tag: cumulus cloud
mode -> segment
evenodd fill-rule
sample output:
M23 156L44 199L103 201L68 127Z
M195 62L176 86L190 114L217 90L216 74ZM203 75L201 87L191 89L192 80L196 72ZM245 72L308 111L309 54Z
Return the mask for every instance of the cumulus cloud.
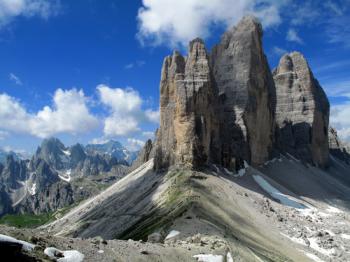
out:
M14 74L12 73L9 74L9 79L17 85L23 85L23 84L20 78Z
M21 16L26 17L30 17L37 16L46 19L50 16L57 14L59 7L59 1L39 0L0 0L0 28L10 23L15 18Z
M133 151L137 151L139 150L144 146L145 142L141 140L133 138L128 138L127 140L127 144L126 146L128 150Z
M119 136L124 136L141 131L140 124L146 122L158 123L159 119L159 112L149 109L143 110L142 108L143 100L137 91L131 88L122 89L120 88L112 88L102 84L97 87L101 102L109 108L109 115L104 120L104 135L108 137Z
M92 115L91 115L87 106L87 99L82 90L78 90L74 89L68 90L57 89L53 97L53 106L46 106L41 110L36 113L31 113L27 111L20 101L6 94L0 94L0 127L4 130L30 134L42 138L48 137L60 133L66 133L75 134L89 131L95 128L98 124L98 120Z
M291 28L292 29L289 29L287 33L286 40L291 42L295 42L299 44L303 44L303 40L301 38L298 34L298 33L295 29Z
M142 43L149 40L154 44L167 44L173 46L180 44L187 45L188 41L196 37L208 37L212 28L218 25L222 25L226 27L234 25L240 19L245 15L249 14L257 16L265 27L277 25L281 22L280 9L287 4L290 0L282 0L278 1L270 0L175 0L143 0L143 5L138 11L139 30L138 37Z
M143 133L142 131L142 136L143 136L149 139L149 138L153 138L155 134L155 132L149 131L144 131Z
M349 142L350 142L350 102L344 104L333 106L331 110L331 115L330 119L331 125L337 129L338 133L339 136L343 139ZM350 94L348 94L349 99L350 98Z

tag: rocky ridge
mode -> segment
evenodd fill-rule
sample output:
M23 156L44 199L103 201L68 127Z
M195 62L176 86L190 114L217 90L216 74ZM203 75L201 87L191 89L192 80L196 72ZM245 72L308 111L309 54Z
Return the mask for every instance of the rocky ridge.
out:
M328 129L329 121L329 102L322 88L314 77L305 58L297 51L282 57L279 65L272 73L262 47L262 26L256 19L248 16L223 35L220 43L214 47L210 54L206 49L201 39L195 39L190 44L187 58L176 51L172 55L165 58L163 65L160 86L160 125L155 144L155 169L160 170L176 164L197 168L212 163L222 166L233 172L237 172L244 167L246 162L256 167L281 154L290 154L304 162L325 168L329 165Z
M4 165L0 165L0 215L8 213L35 213L50 212L67 206L80 201L99 192L102 189L119 179L127 172L128 164L123 158L120 160L108 153L102 154L92 150L86 151L82 145L78 144L69 147L65 147L62 142L55 138L51 138L43 141L41 145L30 160L22 160L14 158L12 155L8 155Z

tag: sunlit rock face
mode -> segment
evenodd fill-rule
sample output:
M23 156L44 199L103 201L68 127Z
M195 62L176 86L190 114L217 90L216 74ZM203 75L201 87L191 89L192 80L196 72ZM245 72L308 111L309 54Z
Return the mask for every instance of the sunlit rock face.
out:
M242 165L242 160L246 160L254 165L262 164L269 159L273 145L274 129L274 118L275 90L272 75L266 58L263 51L262 42L262 28L260 23L254 17L246 17L241 20L239 24L224 34L219 45L215 46L212 52L211 57L213 72L219 90L221 111L221 140L222 146L221 157L222 165L233 168Z
M215 138L215 133L218 130L215 118L214 110L217 104L216 100L217 94L210 70L208 55L203 42L201 39L195 39L190 43L188 57L184 57L176 51L171 57L165 58L162 71L160 90L161 94L160 99L160 128L158 132L156 150L156 168L161 168L180 163L192 167L198 167L207 163L211 157L211 145Z
M223 165L233 170L240 168L245 160L253 164L260 164L268 160L273 146L274 118L274 84L266 58L263 52L261 39L262 35L261 25L252 17L246 17L235 27L223 35L221 43L215 47L209 56L201 39L195 39L190 43L188 57L183 57L180 53L176 52L164 60L160 88L160 128L158 134L156 150L156 168L166 167L178 163L196 167L211 162Z
M164 59L160 87L160 127L154 143L155 168L160 169L179 164L195 168L211 163L218 164L236 172L243 167L245 161L254 166L261 165L277 154L290 154L302 161L322 167L327 167L329 162L328 132L329 112L329 102L324 92L312 73L305 59L300 53L294 52L282 57L278 66L272 73L263 50L262 41L262 25L254 18L249 16L243 18L237 25L224 33L220 42L208 53L202 40L197 38L190 43L187 58L176 52Z
M274 72L274 77L277 97L276 114L276 121L278 128L277 137L277 141L281 151L290 153L304 161L323 167L327 167L329 160L328 137L329 113L329 103L326 95L316 79L314 78L306 60L303 55L297 52L284 55L281 59L279 65Z

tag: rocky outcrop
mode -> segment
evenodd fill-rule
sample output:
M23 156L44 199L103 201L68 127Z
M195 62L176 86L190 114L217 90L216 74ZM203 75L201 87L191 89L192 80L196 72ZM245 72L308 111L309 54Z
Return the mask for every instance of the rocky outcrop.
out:
M160 88L160 127L157 138L155 165L156 169L167 167L174 164L181 164L196 168L211 162L220 164L232 170L239 170L245 160L254 165L261 164L269 159L273 147L274 117L274 84L268 64L262 48L262 32L261 25L253 17L245 17L236 27L225 33L220 44L214 48L210 58L201 39L195 39L190 44L187 59L177 52L164 60Z
M199 39L195 39L190 44L188 58L183 57L180 53L176 52L170 57L165 58L163 65L160 89L160 126L157 137L155 166L157 170L178 163L191 167L198 167L206 164L209 160L211 156L211 145L214 140L215 124L214 109L216 105L216 91L214 82L212 78L209 63L209 59L203 41Z
M347 145L340 140L337 134L337 132L332 126L331 128L330 126L328 135L329 141L329 150L331 155L341 160L350 165L350 152L348 147L347 149Z
M312 163L321 167L326 167L328 164L329 153L328 146L329 105L326 95L316 79L314 77L303 55L297 52L285 55L281 59L278 67L274 72L274 77L276 88L277 99L276 112L276 120L278 128L277 137L278 148L283 152L287 152L306 162Z
M134 170L151 159L154 158L155 154L155 146L156 142L152 142L152 140L150 139L148 139L145 144L144 146L139 153L137 158L133 163L129 170L132 171Z
M238 170L244 160L255 165L261 164L269 159L273 147L274 129L274 118L275 90L272 75L266 58L263 51L262 42L262 28L260 23L253 17L245 17L234 27L223 35L220 44L214 47L211 56L213 72L220 93L221 117L221 142L222 146L221 155L223 165Z

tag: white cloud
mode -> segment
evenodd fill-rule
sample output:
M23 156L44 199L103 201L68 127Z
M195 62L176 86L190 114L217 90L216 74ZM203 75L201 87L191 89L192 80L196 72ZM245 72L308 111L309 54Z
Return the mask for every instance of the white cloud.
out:
M23 84L20 78L14 74L12 73L9 74L9 79L15 83L17 85L23 85Z
M337 3L330 1L328 1L324 3L325 8L327 8L327 9L332 11L336 15L343 15L343 11L341 7L337 5Z
M57 14L59 7L59 1L39 0L0 0L0 28L8 24L15 18L19 16L27 17L31 17L36 16L46 19L50 16Z
M290 0L273 1L275 0L175 0L143 0L143 7L139 9L138 15L139 27L138 39L142 42L149 40L155 44L166 44L173 46L180 44L185 45L191 40L196 37L209 37L212 26L221 25L227 27L233 25L245 15L250 14L257 16L265 27L277 25L281 22L280 9L287 4Z
M288 30L286 38L287 41L295 42L301 44L303 44L303 40L300 37L295 29L292 28Z
M272 50L273 54L278 55L276 56L281 56L289 52L285 49L281 48L277 46L274 46Z
M151 110L152 109L148 109L145 111L145 115L147 119L151 122L155 123L159 123L160 113L160 111L159 110L155 111Z
M130 63L126 65L125 64L125 69L131 69L136 67L140 67L144 66L146 62L142 60L138 60L138 61L131 63Z
M155 132L148 131L144 131L143 133L142 131L142 136L143 136L149 139L152 138L154 138Z
M0 94L0 128L9 131L24 133L30 134L41 138L48 137L60 133L67 133L74 134L87 132L95 128L98 124L98 120L92 115L90 113L87 106L87 99L82 90L78 90L74 89L68 90L57 89L54 95L52 107L46 106L41 110L36 113L29 113L21 103L16 99L5 94Z
M330 81L323 81L322 85L326 91L329 96L345 96L349 93L350 87L350 79L333 79Z
M312 25L319 17L321 17L322 10L320 8L319 4L313 2L309 0L306 0L301 3L293 3L295 4L288 6L289 10L294 10L289 12L287 15L290 16L290 23L294 26L308 25Z
M107 137L120 136L124 136L141 131L140 124L146 122L158 123L159 116L159 112L148 109L144 111L142 108L143 101L138 92L131 88L122 89L120 88L111 88L108 86L100 84L102 85L97 86L101 102L109 108L109 115L104 120L104 135Z
M133 151L137 151L141 149L144 145L145 143L144 141L133 138L128 138L127 140L127 144L126 146L128 150Z
M0 130L0 140L4 140L9 134L8 132Z
M333 106L331 109L331 114L330 121L331 125L337 129L338 134L342 139L347 141L350 142L350 104L349 102L344 104ZM348 94L349 99L350 98L350 94Z

